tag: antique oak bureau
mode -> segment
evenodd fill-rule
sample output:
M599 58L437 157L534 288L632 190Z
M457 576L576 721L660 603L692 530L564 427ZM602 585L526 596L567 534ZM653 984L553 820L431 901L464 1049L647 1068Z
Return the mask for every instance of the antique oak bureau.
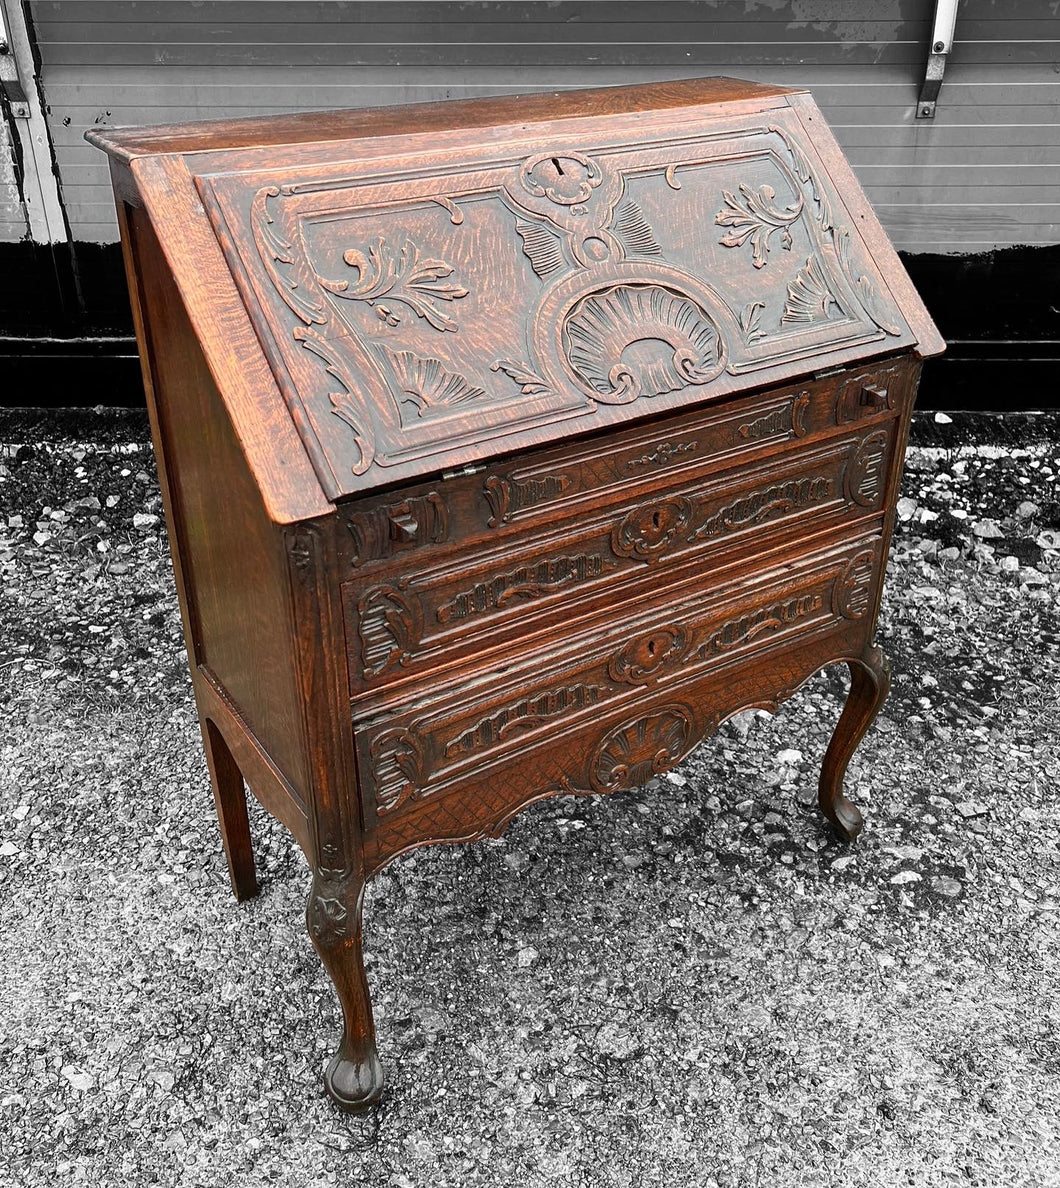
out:
M203 739L236 896L256 893L243 780L295 836L312 869L307 928L341 1000L345 1028L325 1084L340 1106L362 1109L380 1098L382 1077L360 948L364 883L394 857L420 844L498 835L517 811L542 796L634 788L679 760L736 710L774 706L828 663L849 664L851 691L824 760L819 805L842 835L853 839L863 821L841 789L847 762L887 693L887 665L873 638L904 446L922 359L943 345L813 101L802 91L708 78L627 88L89 133L110 162Z

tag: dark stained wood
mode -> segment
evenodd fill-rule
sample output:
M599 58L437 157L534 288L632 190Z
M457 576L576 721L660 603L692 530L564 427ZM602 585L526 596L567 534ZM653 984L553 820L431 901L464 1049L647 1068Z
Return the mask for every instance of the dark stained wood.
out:
M525 806L548 795L630 790L681 759L736 711L775 707L826 664L848 663L852 687L821 770L820 808L845 838L856 836L862 819L841 786L849 759L887 694L887 665L873 639L920 359L942 344L813 104L804 94L717 79L564 96L92 135L109 151L197 703L233 886L240 899L256 892L243 782L295 835L312 869L306 926L339 996L345 1026L324 1082L340 1107L359 1111L379 1100L383 1082L361 949L364 886L383 865L415 846L495 835ZM442 249L451 230L467 236L452 265Z

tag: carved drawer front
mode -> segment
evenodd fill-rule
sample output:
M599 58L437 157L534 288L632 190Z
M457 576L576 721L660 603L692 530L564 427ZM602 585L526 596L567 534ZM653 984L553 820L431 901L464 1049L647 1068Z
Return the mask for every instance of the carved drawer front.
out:
M478 545L485 548L576 514L648 495L659 487L709 476L769 454L802 449L857 424L880 423L904 409L911 396L910 363L905 359L878 364L870 369L847 369L819 380L776 389L692 413L674 416L645 428L621 431L604 439L531 453L517 460L493 464L473 474L450 475L444 482L412 488L399 496L343 505L338 509L346 529L340 542L346 564L359 571L387 571L408 568L418 550L432 558Z
M824 531L882 510L896 424L889 420L864 432L823 441L812 448L770 459L754 467L671 486L637 503L625 503L544 534L526 534L526 540L489 553L474 553L387 582L349 583L343 588L352 693L449 663L466 662L468 654L515 643L552 626L612 615L618 602L664 598L684 580L702 585L705 559L712 573L751 549L758 553L792 546L793 535Z
M487 770L499 781L505 780L504 764L522 764L526 751L539 747L564 749L569 731L622 710L633 714L638 703L661 689L679 700L685 688L708 679L733 680L721 671L753 661L763 653L794 647L798 641L846 629L870 630L883 553L881 536L873 534L797 562L762 570L752 579L745 577L707 597L696 592L645 613L629 607L612 622L558 644L543 663L540 654L486 668L428 692L421 687L393 709L354 722L368 827L377 825L455 787L466 773ZM588 774L593 789L606 792L614 785L615 770L602 766Z

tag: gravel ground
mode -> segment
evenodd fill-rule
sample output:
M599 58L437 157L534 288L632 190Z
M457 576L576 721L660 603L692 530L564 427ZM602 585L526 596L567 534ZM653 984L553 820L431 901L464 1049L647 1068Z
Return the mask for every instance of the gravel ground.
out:
M1060 692L1060 418L917 420L879 634L896 670L892 697L853 761L847 784L869 821L856 847L839 846L812 809L816 771L845 686L839 669L820 675L773 718L754 712L730 723L673 774L632 795L548 801L520 815L502 841L424 850L398 861L370 886L365 910L367 951L388 1085L384 1106L363 1120L334 1112L319 1079L338 1032L338 1008L303 927L308 871L291 838L259 809L252 814L263 894L242 907L231 900L196 725L146 428L136 414L38 414L0 413L0 568L3 580L0 692L7 717L0 776L0 1185L448 1185L723 1186L1060 1185L1060 864L1057 787Z

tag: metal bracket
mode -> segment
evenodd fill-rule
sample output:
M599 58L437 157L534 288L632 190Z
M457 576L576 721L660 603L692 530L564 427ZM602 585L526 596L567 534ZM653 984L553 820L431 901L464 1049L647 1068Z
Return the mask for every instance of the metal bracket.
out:
M937 0L931 38L931 48L917 105L916 119L934 119L936 104L943 80L947 55L952 48L958 0Z

